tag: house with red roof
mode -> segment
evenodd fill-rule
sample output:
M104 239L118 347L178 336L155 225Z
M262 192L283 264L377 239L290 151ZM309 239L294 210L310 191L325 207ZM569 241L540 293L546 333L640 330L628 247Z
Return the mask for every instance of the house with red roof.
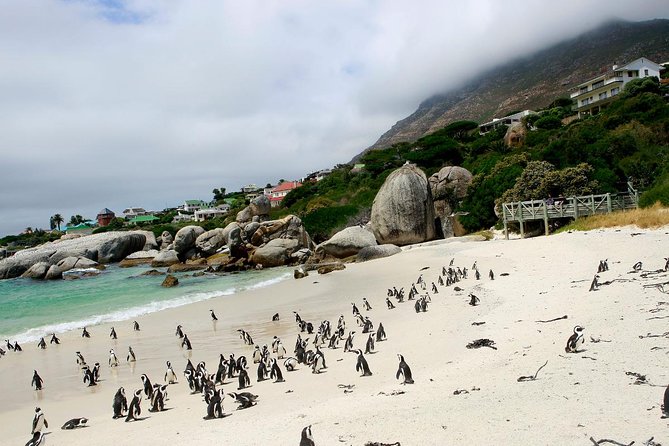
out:
M299 187L303 184L298 181L284 181L271 189L269 192L268 197L270 201L271 207L278 207L281 203L284 198L290 191Z

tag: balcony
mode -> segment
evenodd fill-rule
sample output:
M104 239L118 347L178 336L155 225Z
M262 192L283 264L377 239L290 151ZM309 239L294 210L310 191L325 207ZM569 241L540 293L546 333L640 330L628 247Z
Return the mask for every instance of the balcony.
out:
M589 93L593 91L617 82L623 82L623 76L613 76L602 81L596 82L585 87L577 91L570 94L570 98L573 99L584 94Z

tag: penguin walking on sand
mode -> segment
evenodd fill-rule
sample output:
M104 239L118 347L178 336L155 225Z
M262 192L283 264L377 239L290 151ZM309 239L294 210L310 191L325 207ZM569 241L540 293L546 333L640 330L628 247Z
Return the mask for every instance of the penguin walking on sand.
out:
M239 371L238 380L238 390L241 390L245 388L250 386L250 378L246 369L242 369Z
M285 356L287 352L281 341L279 340L276 348L278 349L276 351L277 359L283 359Z
M76 360L78 365L82 367L86 365L85 359L84 358L82 354L78 351L76 353L77 358Z
M146 374L141 374L141 378L143 385L143 390L145 395L147 399L151 399L153 395L154 389L152 384L149 378Z
M125 415L122 414L128 409L127 400L125 395L125 391L123 387L120 387L114 396L112 408L113 408L113 419L121 418Z
M254 350L252 355L253 361L254 363L258 363L261 361L262 357L262 354L259 345L255 345Z
M167 395L166 392L167 385L162 386L157 384L153 388L153 392L150 400L151 406L149 409L149 412L159 412L165 410L164 403Z
M210 313L211 315L212 321L218 321L218 319L213 309L210 309Z
M384 328L382 324L383 323L379 323L376 334L376 342L380 342L386 340L387 336Z
M43 337L41 337L40 342L39 340L38 347L41 349L46 349L47 346L45 341Z
M597 274L595 274L590 286L589 291L597 291L599 286L599 281L598 283L599 275Z
M128 362L134 362L136 361L136 357L134 352L131 346L129 346L128 349L129 350L128 353L126 360Z
M191 343L186 334L185 335L184 333L183 338L181 345L182 349L185 345L186 349L187 350L192 350L192 346Z
M480 303L480 299L475 295L472 293L469 294L470 299L469 304L471 306L476 306Z
M48 423L43 412L42 412L41 408L37 407L36 406L35 411L34 418L33 418L31 434L37 433L41 433L42 429L48 428Z
M270 378L275 380L274 383L284 382L284 377L283 379L282 373L276 359L272 359L272 361L270 371Z
M83 371L83 382L85 385L86 383L88 387L96 386L96 382L93 371L87 366L84 366Z
M578 325L573 328L573 334L569 338L566 345L565 350L568 353L578 353L580 347L584 346L585 339L583 334L584 328Z
M175 333L175 336L178 336L181 340L184 336L184 334L182 330L182 325L177 325Z
M399 363L397 372L396 373L396 379L399 379L401 375L403 379L402 384L414 384L414 382L410 368L401 354L398 354Z
M300 446L315 446L315 443L313 438L311 429L311 425L304 427L301 433L301 439L299 445Z
M12 351L14 348L12 343L11 343L9 339L6 339L5 341L7 350L10 351Z
M370 370L367 362L361 350L354 350L354 351L358 356L357 355L356 371L361 372L363 377L366 376L372 376L372 372Z
M133 323L133 331L140 331L140 327L139 323L135 320Z
M16 340L13 347L15 352L22 352L22 348L21 347L18 343Z
M141 414L141 399L142 389L139 389L134 392L134 395L128 408L128 412L126 417L125 422L136 421Z
M84 338L90 338L90 333L88 332L86 327L83 327L82 334L81 336Z
M120 364L119 363L118 359L113 349L110 349L109 353L110 353L108 361L110 367L116 367Z
M42 390L43 385L44 381L43 380L35 369L34 372L32 379L31 384L36 391Z
M355 332L356 331L350 331L345 343L344 348L344 352L347 352L352 350L353 348L353 340Z
M432 291L434 294L438 294L438 290L437 287L433 281L431 284Z
M490 280L494 280L495 276L493 271L494 270L490 269L489 274L489 278Z
M390 309L394 309L395 307L391 300L387 297L386 296L386 300L387 308Z
M88 419L84 417L80 418L74 418L67 421L61 428L63 430L72 430L81 427L86 427L86 423L88 422Z
M366 311L369 311L373 309L367 300L367 299L363 297L363 307L364 307Z
M316 374L320 374L321 370L326 368L324 354L321 352L319 348L317 348L313 358L312 367L312 373Z
M475 278L477 281L480 280L481 275L480 274L480 273L477 268L475 271Z
M374 348L374 336L373 338L374 333L370 333L366 343L365 352L365 354L369 354L373 352Z
M118 339L117 338L117 334L114 327L112 327L110 333L109 337L114 340Z
M635 263L632 268L633 268L633 272L637 273L641 271L643 265L641 261L639 261Z
M171 364L169 360L166 363L167 369L163 380L169 384L173 384L177 383L177 378L176 374L173 369Z
M54 342L57 345L61 344L59 338L55 335L57 334L53 333L51 338L50 340L50 344L54 344Z

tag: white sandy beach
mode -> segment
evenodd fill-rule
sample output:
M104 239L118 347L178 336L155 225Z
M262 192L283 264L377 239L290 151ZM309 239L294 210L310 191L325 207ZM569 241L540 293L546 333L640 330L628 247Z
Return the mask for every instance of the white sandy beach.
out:
M669 331L669 295L642 285L669 281L669 272L645 278L630 272L634 263L643 261L643 271L660 270L669 251L669 229L649 230L626 228L564 234L522 240L477 242L455 239L412 247L395 256L361 264L351 264L343 271L282 282L271 286L151 314L138 319L142 331L132 332L132 321L114 324L119 340L109 339L110 325L89 327L92 339L82 339L79 331L60 334L61 345L38 350L35 344L24 344L22 353L9 352L0 361L1 420L0 445L23 445L29 439L34 406L41 406L49 423L47 445L176 445L181 444L298 445L302 428L311 424L316 445L363 445L369 441L415 445L591 445L590 437L642 444L650 438L669 445L669 419L661 419L660 406L669 377L669 336L640 338ZM335 329L339 315L344 314L348 329L356 330L355 348L364 348L366 337L351 315L351 301L376 324L382 321L389 339L376 344L376 354L365 355L374 376L362 378L355 370L356 354L323 348L328 369L316 376L303 364L295 372L284 372L285 383L256 382L256 367L250 362L251 392L260 396L256 407L239 411L229 396L223 403L227 418L205 421L206 406L200 394L192 395L182 374L188 357L173 332L180 323L193 343L192 362L205 361L210 374L216 372L219 353L251 356L252 348L244 346L236 331L239 327L249 331L258 345L269 344L277 334L291 354L298 331L292 310L316 326L327 318ZM128 398L141 386L140 374L146 373L154 383L162 383L166 360L171 361L181 381L169 387L168 412L148 413L148 400L142 402L143 421L130 423L112 419L112 399L119 386L125 387ZM397 303L394 311L385 308L386 290L393 286L407 290L422 272L429 286L453 257L455 266L470 268L476 260L483 277L477 282L470 271L469 278L457 284L463 291L440 286L426 313L415 314L413 302ZM83 385L74 352L81 351L88 363L101 362L101 383L92 389ZM576 324L585 326L586 341L583 353L565 354L566 342ZM595 292L587 292L599 260L607 258L611 270L601 274L600 282L619 279ZM396 378L398 352L404 355L413 372L415 384L403 386ZM59 426L73 417L88 417L90 427L63 432ZM497 348L466 349L465 345L481 337L494 340ZM35 368L45 380L43 391L35 392L29 385ZM115 349L122 365L113 371L106 365L110 347ZM636 385L627 372L641 373L653 385ZM128 344L132 346L139 359L132 367L125 362ZM548 360L535 381L517 382L519 375L531 375ZM481 300L479 307L468 306L468 294L473 291ZM361 310L363 296L374 306L368 313ZM236 379L223 386L229 392L237 391ZM208 309L214 308L220 321L213 325ZM355 385L352 393L344 393L339 384ZM271 316L278 311L281 322L271 322ZM539 323L565 315L567 320ZM495 281L488 280L488 270L495 271Z

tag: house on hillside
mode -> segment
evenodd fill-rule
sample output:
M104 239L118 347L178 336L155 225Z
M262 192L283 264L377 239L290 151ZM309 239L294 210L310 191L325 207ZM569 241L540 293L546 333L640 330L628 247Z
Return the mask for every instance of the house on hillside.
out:
M96 218L97 220L98 226L103 227L108 226L115 217L115 213L109 209L108 208L104 208L98 213Z
M659 78L662 66L646 58L641 57L625 65L620 66L616 65L602 74L576 86L570 95L571 99L575 101L575 109L578 113L579 118L585 116L595 115L600 112L602 108L608 105L623 89L626 84L635 79L655 76Z
M332 173L332 169L324 169L314 172L311 173L302 179L302 182L312 181L313 182L319 182Z
M91 235L94 229L94 224L88 220L87 222L83 222L77 225L69 225L61 230L67 234Z
M148 213L144 208L138 207L131 207L124 209L122 212L124 216L125 219L128 220L133 219L134 217L147 215Z
M154 223L159 220L159 218L153 215L137 215L129 220L128 223L131 224L142 224L146 223L150 224Z
M202 200L186 200L182 208L183 212L193 213L201 209L210 207L210 204Z
M503 125L508 127L517 122L520 122L523 118L532 114L536 114L536 112L531 110L525 110L500 118L493 118L493 120L480 125L479 126L479 133L482 135L487 133L496 128Z
M285 181L272 188L271 192L269 196L271 207L278 207L281 203L284 198L290 191L299 187L303 184L298 181Z

